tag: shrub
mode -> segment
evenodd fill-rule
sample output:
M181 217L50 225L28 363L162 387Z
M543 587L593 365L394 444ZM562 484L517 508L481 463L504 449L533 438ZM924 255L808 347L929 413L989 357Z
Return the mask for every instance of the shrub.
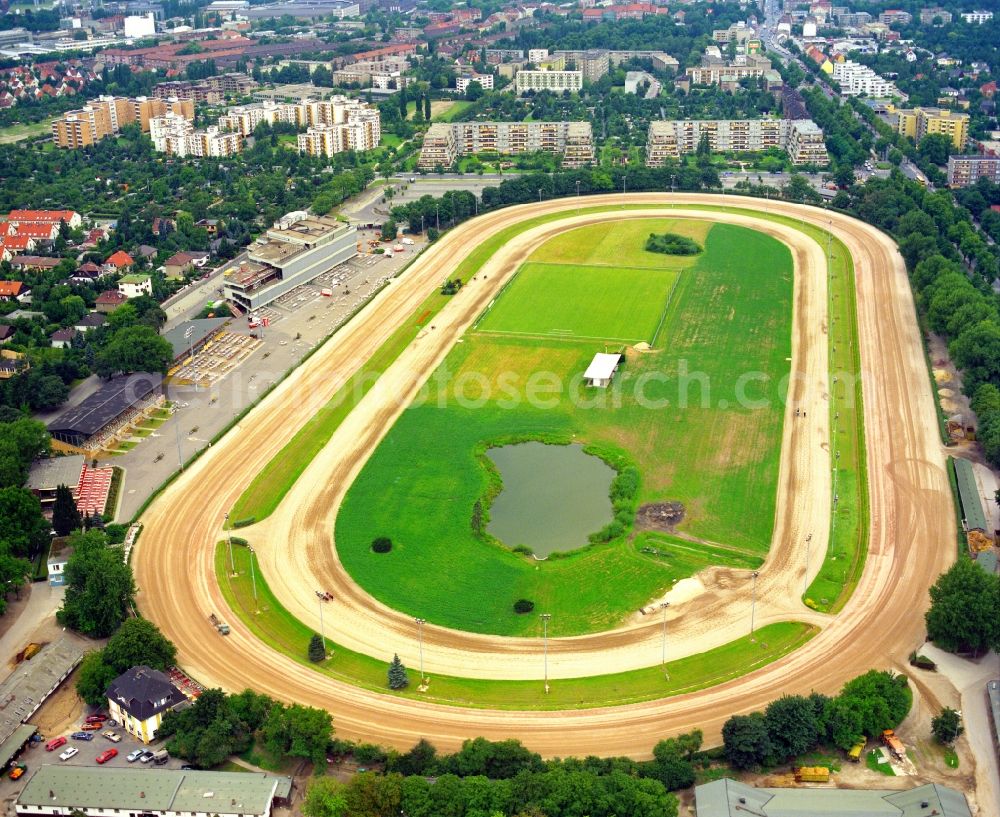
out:
M516 614L526 614L532 612L535 606L533 601L526 599L519 599L514 603L513 608Z
M392 545L391 539L387 537L377 537L372 542L371 548L374 553L386 553L390 552Z
M311 662L316 663L322 662L326 657L326 653L322 639L318 634L314 634L311 638L308 648L308 657Z
M249 517L234 521L232 524L232 528L240 528L248 526L254 524L256 520L254 516Z
M249 543L247 539L237 536L229 537L232 544L243 546L248 546Z
M702 247L690 238L673 233L655 234L650 233L644 248L648 251L671 255L694 255L702 252Z
M529 546L521 544L523 545L518 545L511 549L515 553L516 553L528 556L533 556L533 550Z

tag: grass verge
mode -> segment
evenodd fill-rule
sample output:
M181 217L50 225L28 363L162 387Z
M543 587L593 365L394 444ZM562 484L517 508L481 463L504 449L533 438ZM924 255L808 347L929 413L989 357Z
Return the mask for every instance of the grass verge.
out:
M482 708L541 710L571 709L626 704L697 691L745 675L795 650L818 632L818 628L797 622L775 623L757 630L755 642L745 637L706 652L667 663L666 674L659 666L616 674L551 681L550 693L544 693L539 665L539 680L527 681L486 680L433 675L426 693L417 692L418 673L413 656L401 656L410 666L411 685L406 690L390 693L385 686L389 655L382 661L347 649L326 639L333 656L319 666L308 662L307 648L314 631L291 615L278 601L257 569L256 574L257 598L255 602L250 569L250 552L244 547L233 547L236 576L230 575L227 543L217 543L214 568L228 606L261 641L296 661L337 680L387 694L437 703Z

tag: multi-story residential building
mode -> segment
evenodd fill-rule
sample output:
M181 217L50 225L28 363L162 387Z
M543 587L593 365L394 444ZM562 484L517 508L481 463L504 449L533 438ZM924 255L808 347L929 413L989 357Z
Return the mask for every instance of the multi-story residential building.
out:
M259 85L252 78L240 73L229 73L210 77L196 81L173 81L161 83L154 87L153 92L154 97L164 99L172 97L183 100L191 100L196 103L209 104L219 104L228 94L248 94Z
M822 130L811 120L762 119L758 120L672 120L651 122L648 131L646 162L651 167L663 166L666 160L695 152L703 139L707 140L709 148L714 151L755 152L776 148L787 151L794 164L826 165L828 161Z
M549 50L545 48L527 49L527 61L536 65L549 58ZM511 59L519 59L522 57L518 56Z
M875 72L867 66L848 60L841 63L833 63L832 78L839 83L842 95L851 96L863 95L874 98L901 96L898 88L890 81Z
M194 106L192 100L164 99L149 100L144 97L132 99L122 97L102 96L89 102L81 109L68 111L52 123L53 143L62 148L79 148L91 145L108 136L116 134L126 125L138 123L144 132L148 132L150 113L155 110L155 115L163 115L169 112L188 119L194 119Z
M363 108L347 109L340 121L310 127L305 134L298 134L297 145L300 152L312 155L330 156L347 150L364 151L371 150L377 147L380 141L380 117L378 109L366 106Z
M947 175L948 186L955 188L967 187L975 184L979 179L984 178L988 179L995 184L1000 184L1000 156L989 156L978 155L974 156L949 156Z
M247 248L247 259L223 275L224 296L247 312L265 306L287 292L342 263L357 254L357 231L354 226L323 216L310 216L306 213L301 212L288 215Z
M720 43L727 43L732 42L741 43L754 36L754 30L741 21L730 25L727 29L719 29L713 31L713 41Z
M919 13L919 19L922 25L928 25L932 24L938 19L942 24L949 24L953 21L953 16L951 12L940 7L922 8Z
M563 155L563 167L580 167L593 161L594 154L591 123L587 122L565 122L486 122L438 123L432 125L425 136L418 166L425 169L449 168L459 156L481 153L495 153L503 155L512 155L525 152L544 151Z
M456 89L458 93L465 94L470 84L474 82L479 83L484 90L492 90L494 87L494 79L492 74L465 74L456 78Z
M969 114L938 108L919 107L912 109L899 109L895 111L897 118L897 129L899 133L912 139L917 143L927 135L936 134L944 134L951 137L953 146L960 151L964 148L968 134Z
M994 11L978 10L977 11L961 13L961 16L966 23L975 24L982 24L993 19Z
M651 61L654 70L675 71L679 68L679 61L665 52L659 51L631 50L610 50L608 54L610 66L614 68L633 59L647 59Z
M880 13L878 18L880 22L886 25L908 25L912 20L912 15L906 11L895 9L891 9Z
M222 131L216 125L203 130L195 130L192 123L183 117L172 113L159 117L155 117L150 120L150 134L155 149L160 152L183 157L224 157L234 155L242 150L243 138L239 132Z
M834 15L834 20L839 27L846 29L858 29L872 22L872 15L866 11L854 12L844 11Z
M767 66L751 65L727 65L717 64L698 66L686 69L685 74L692 84L701 85L715 85L730 82L738 82L746 78L755 79L762 77L766 71L770 70L770 61L765 59Z
M494 65L514 60L521 60L525 59L524 51L520 49L508 49L486 48L486 59L487 63Z
M581 71L584 79L590 82L595 82L608 73L610 65L609 51L598 49L581 50L559 51L554 52L554 57L562 57L567 65L572 65L573 69Z
M526 71L518 71L514 78L514 86L516 94L523 94L529 91L537 92L546 90L556 93L560 93L564 91L577 92L582 90L583 74L578 70L547 71L528 70Z

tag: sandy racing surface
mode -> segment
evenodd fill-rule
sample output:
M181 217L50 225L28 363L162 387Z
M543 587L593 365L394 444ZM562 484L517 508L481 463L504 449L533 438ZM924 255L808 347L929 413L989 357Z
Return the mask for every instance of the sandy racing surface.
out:
M575 215L577 200L560 200L490 213L449 232L159 497L142 517L145 529L133 557L142 609L178 645L179 660L200 682L235 690L248 686L282 699L323 707L333 712L339 735L406 747L423 736L447 750L469 736L520 737L529 747L546 754L646 754L662 735L699 726L714 740L729 714L759 708L784 692L835 691L845 679L874 667L895 666L922 641L926 589L955 556L953 514L928 377L904 266L890 239L853 219L801 206L771 202L766 207L834 230L855 258L871 506L871 536L866 570L850 603L834 618L811 612L800 603L805 567L804 537L811 533L810 576L819 569L828 536L831 487L828 437L825 249L793 229L753 216L766 205L759 200L699 195L631 194L629 204L746 204L741 215L693 210L670 213L752 226L790 245L796 265L791 398L786 411L774 539L757 585L757 624L792 619L820 624L824 629L802 649L736 681L692 694L614 708L547 713L463 709L402 700L333 681L259 643L226 609L214 576L213 555L225 514L260 469L485 237L523 219L546 212L565 211L568 218L524 232L503 246L364 397L271 517L242 533L254 544L271 588L295 616L318 627L315 588L325 588L337 597L326 609L326 634L342 644L387 660L397 650L406 663L416 666L416 626L410 618L378 604L353 583L336 560L331 534L337 507L349 483L420 385L533 248L556 232L590 221L664 213L660 210ZM746 570L714 569L700 575L706 592L676 599L670 611L669 658L695 654L748 632L751 581ZM541 641L476 635L429 626L424 630L427 671L470 677L537 678L541 676ZM633 620L616 631L549 641L549 674L553 678L612 672L659 663L659 621ZM207 620L210 612L223 612L234 632L220 638ZM588 197L585 207L621 205L622 196ZM807 412L806 419L793 416L796 405Z

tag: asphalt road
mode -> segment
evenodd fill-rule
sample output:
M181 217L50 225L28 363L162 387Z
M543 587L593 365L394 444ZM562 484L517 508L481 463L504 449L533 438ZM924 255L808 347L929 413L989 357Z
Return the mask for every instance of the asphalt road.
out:
M718 740L722 723L732 713L758 709L783 693L837 690L844 680L874 667L903 667L908 653L923 640L922 614L928 603L927 588L954 559L954 549L939 546L953 535L953 510L919 332L905 268L892 240L869 226L841 215L783 202L764 205L767 209L830 228L846 243L857 268L859 342L862 365L871 518L867 562L858 587L847 605L802 649L739 680L670 699L604 709L517 712L438 706L367 691L325 678L257 641L237 620L231 636L223 639L209 626L207 613L225 609L212 567L214 544L220 536L223 516L248 483L336 388L331 372L343 379L383 342L452 268L488 235L536 214L576 209L575 199L505 209L468 222L449 233L204 457L162 494L142 517L147 528L134 555L140 607L177 645L181 662L201 682L236 690L248 686L284 699L326 708L334 714L339 734L404 747L425 736L446 750L470 736L517 737L542 754L625 754L644 756L661 736L701 727L710 743ZM567 661L608 654L610 648L640 647L649 637L639 628L549 642ZM632 194L631 203L720 204L718 196L687 194ZM798 520L798 506L812 507L799 492L822 494L823 490L792 480L783 506ZM513 650L530 662L540 659L541 645L494 638L493 651ZM684 606L685 619L675 637L706 625L697 596ZM825 301L803 294L809 310L805 316L814 331L825 331ZM441 312L444 351L463 326L463 315ZM525 248L505 247L491 260L491 270L516 265ZM281 543L289 554L323 545L295 539L295 529ZM435 634L442 644L459 648L470 635L443 630ZM794 468L805 448L782 446L782 468ZM760 200L731 198L729 204L745 203L749 217L763 208ZM621 196L588 198L589 205L621 203ZM828 526L828 515L807 520L814 530ZM396 639L412 641L416 634L412 625ZM747 583L727 590L736 597L747 593ZM469 299L480 297L488 285L469 289ZM370 427L387 419L378 414L368 417ZM448 305L454 311L463 309L461 296ZM801 563L790 566L801 579ZM796 333L792 349L804 341ZM383 614L373 602L372 616Z

